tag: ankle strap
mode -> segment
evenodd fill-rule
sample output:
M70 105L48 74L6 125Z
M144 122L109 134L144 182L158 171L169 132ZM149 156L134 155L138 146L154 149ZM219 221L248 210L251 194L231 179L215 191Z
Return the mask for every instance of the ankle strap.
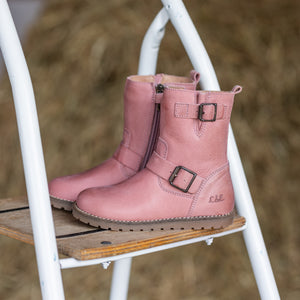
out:
M189 193L193 194L197 192L204 179L197 174L193 171L183 166L179 166L167 160L162 158L158 153L154 151L146 167L152 172L162 178L168 181L170 185L182 191L182 192Z
M114 158L120 162L120 163L129 168L137 172L139 169L143 158L138 154L123 144L121 144L119 148L114 155Z

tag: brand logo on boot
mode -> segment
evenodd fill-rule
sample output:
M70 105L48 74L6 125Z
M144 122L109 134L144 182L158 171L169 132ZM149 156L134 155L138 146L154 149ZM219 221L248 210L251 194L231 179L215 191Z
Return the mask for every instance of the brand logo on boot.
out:
M225 200L223 197L223 194L218 194L220 195L210 196L209 201L209 203L214 203L221 202Z

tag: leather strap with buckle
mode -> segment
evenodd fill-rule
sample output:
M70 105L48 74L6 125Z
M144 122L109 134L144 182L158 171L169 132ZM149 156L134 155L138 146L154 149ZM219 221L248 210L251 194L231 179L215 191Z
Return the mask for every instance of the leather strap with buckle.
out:
M185 193L188 192L195 179L197 175L196 173L182 166L176 166L168 180L171 185L176 188L180 190ZM187 184L185 188L183 188L178 185L174 183L175 179L179 176L179 172L182 170L186 172L187 172L192 175L191 179L190 180Z
M217 120L226 119L230 118L230 114L231 112L232 106L226 106L222 104L214 103L187 104L185 103L175 103L175 109L174 114L176 118L193 119L198 119L203 122L213 122Z
M204 178L200 177L197 173L189 169L184 166L180 166L173 163L161 157L157 152L153 152L153 153L147 165L147 167L150 171L169 182L170 185L179 190L185 193L190 193L192 194L197 192L204 179Z
M203 122L212 122L216 121L217 113L217 103L202 103L199 105L198 118L199 120ZM211 117L205 118L204 114L208 115L207 114L205 111L205 107L207 106L212 106L213 110L212 112L212 116Z

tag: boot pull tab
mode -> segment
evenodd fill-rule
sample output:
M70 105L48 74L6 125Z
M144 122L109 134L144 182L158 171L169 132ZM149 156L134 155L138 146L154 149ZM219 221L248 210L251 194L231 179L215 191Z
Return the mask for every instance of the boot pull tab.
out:
M242 91L242 87L238 85L236 85L232 88L232 92L235 94L236 94L240 93Z
M190 73L190 77L193 82L197 84L198 84L198 83L200 80L200 73L195 70L192 70Z

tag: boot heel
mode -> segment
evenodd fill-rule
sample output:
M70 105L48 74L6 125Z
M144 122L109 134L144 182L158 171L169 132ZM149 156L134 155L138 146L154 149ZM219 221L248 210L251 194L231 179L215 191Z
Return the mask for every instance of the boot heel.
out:
M203 184L200 188L200 190L192 203L190 210L188 215L192 217L201 215L205 212L210 215L222 215L226 216L227 214L232 212L234 208L234 194L229 168L229 164L227 163L222 167L215 171L205 179Z

